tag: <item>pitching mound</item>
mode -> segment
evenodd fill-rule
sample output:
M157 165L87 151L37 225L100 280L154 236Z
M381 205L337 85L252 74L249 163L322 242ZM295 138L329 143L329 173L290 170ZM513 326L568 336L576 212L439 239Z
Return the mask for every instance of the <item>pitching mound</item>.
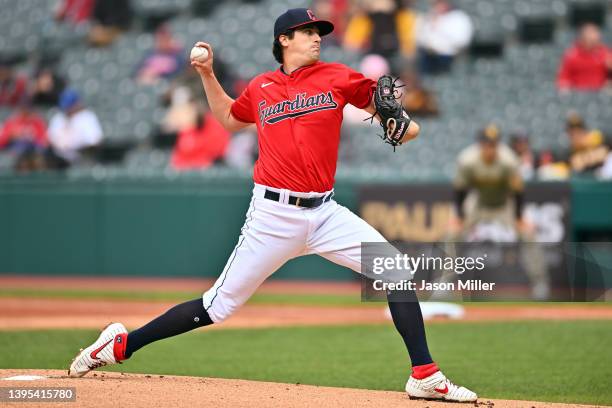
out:
M448 408L452 406L465 407L477 406L482 407L516 408L533 407L557 407L568 408L570 405L522 401L491 400L483 398L476 404L462 404L434 403L426 401L412 401L402 392L377 391L343 388L323 387L306 385L209 378L131 374L104 372L91 373L82 378L74 379L66 377L64 372L56 370L0 370L0 387L76 387L76 403L62 404L77 407L119 407L125 408L151 406L276 407L381 407ZM44 378L29 380L5 380L14 376L43 376ZM10 406L33 406L22 402L6 404ZM60 403L44 403L49 407L63 405Z

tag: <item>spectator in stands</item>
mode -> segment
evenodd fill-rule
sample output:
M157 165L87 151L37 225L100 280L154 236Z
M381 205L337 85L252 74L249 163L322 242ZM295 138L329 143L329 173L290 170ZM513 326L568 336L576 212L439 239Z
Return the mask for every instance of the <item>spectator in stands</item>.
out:
M216 120L210 111L200 110L196 125L188 129L183 130L179 132L178 139L172 154L171 161L172 167L177 170L185 170L204 169L210 167L216 162L222 159L226 151L230 141L230 133L224 129L222 125Z
M202 92L202 85L201 78L191 66L185 65L181 73L171 81L167 90L162 97L162 103L167 106L171 104L175 91L184 88L188 89L190 97L197 101L201 101L205 103L205 98ZM232 72L227 64L219 57L215 56L215 63L213 68L215 76L227 92L229 96L234 98L238 96L242 91L239 85L239 81Z
M202 93L202 86L200 77L190 66L186 66L179 75L170 82L167 89L161 97L161 103L165 106L170 106L174 104L176 96L175 93L180 93L179 98L180 100L186 91L187 92L187 96L193 99L201 97L201 99L205 99Z
M390 66L387 60L383 56L375 54L368 54L360 61L359 71L366 77L376 81L382 76L390 74ZM350 104L347 104L344 109L343 113L345 122L346 124L363 125L371 125L367 119L372 116L369 113Z
M546 181L557 180L566 180L570 175L569 169L566 163L556 160L552 150L546 149L540 153L537 171L536 173L538 180Z
M417 23L416 38L419 55L419 66L421 74L437 74L447 72L451 69L454 58L465 48L470 44L473 33L473 27L470 17L463 11L455 7L450 0L430 0L431 6L429 12Z
M74 25L78 25L87 22L91 17L96 0L63 0L59 5L55 17L57 21L68 22Z
M342 41L342 37L346 26L346 17L348 13L349 0L313 0L311 9L318 19L325 20L332 22L334 26L334 31L326 36L326 40L321 44L326 46L331 45L340 45Z
M399 49L400 56L406 59L412 59L415 52L415 28L417 17L416 13L409 7L404 7L401 0L363 0L357 10L348 23L344 37L343 44L345 48L370 53L378 54L388 58L396 56Z
M154 144L158 147L173 147L176 143L178 135L181 131L194 128L197 122L200 108L193 98L190 90L185 86L179 86L173 90L170 104L159 126L154 135Z
M188 65L177 78L173 79L161 100L162 104L169 107L153 136L155 145L159 147L173 147L176 143L178 133L183 130L194 127L199 112L206 103L205 97L202 93L202 85L200 76ZM228 90L228 95L234 97L242 92L237 87L238 82L227 65L216 57L214 70L215 75L224 88Z
M565 52L559 70L557 80L557 87L562 92L567 92L572 90L579 91L596 91L601 89L606 85L609 73L612 71L612 51L602 41L600 31L596 25L592 24L586 24L581 29L577 40L574 45Z
M139 64L136 69L136 78L139 83L144 84L154 84L162 78L168 79L177 75L185 65L185 58L182 48L174 38L168 26L162 25L155 31L155 46L153 50L149 52Z
M103 135L100 123L95 113L84 106L78 93L72 89L67 89L60 94L59 105L60 111L52 116L49 127L49 139L52 149L49 156L50 167L62 169L82 159L84 155L88 155L102 141Z
M588 130L583 119L579 114L573 112L568 115L566 126L566 131L569 138L570 148L566 155L565 161L569 167L572 174L593 174L604 165L611 150L609 144L606 143L604 136L601 131L594 129Z
M128 30L131 24L133 15L133 11L129 0L96 0L92 14L93 25L89 33L89 41L92 46L107 46L111 44L120 36L122 32Z
M65 87L65 81L51 68L44 66L38 67L38 69L33 78L30 93L32 102L34 105L45 106L56 106L59 100L59 96Z
M519 172L524 180L529 180L534 178L535 167L537 166L535 154L532 150L530 145L529 136L523 131L517 131L510 136L510 146L518 158L519 164Z
M15 73L12 65L13 61L8 58L0 58L0 106L15 106L26 97L28 82L26 77Z
M24 98L18 105L16 112L7 119L0 130L0 149L8 149L12 155L16 157L16 168L23 171L41 169L44 167L44 153L48 144L47 139L47 129L45 121L42 117L32 110L29 100Z
M424 87L417 72L411 69L405 69L400 78L404 86L401 90L402 94L402 103L404 107L411 115L423 117L428 116L439 116L439 108L435 94L431 91Z

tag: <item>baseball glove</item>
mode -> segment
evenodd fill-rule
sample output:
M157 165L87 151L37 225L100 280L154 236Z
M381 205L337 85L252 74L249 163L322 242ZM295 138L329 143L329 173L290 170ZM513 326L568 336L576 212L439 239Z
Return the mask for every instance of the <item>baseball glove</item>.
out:
M385 143L391 144L394 148L402 144L402 140L409 127L411 120L409 116L402 106L395 94L396 87L395 82L390 76L386 75L379 78L374 96L374 101L376 109L374 116L378 114L380 118L380 125L383 127L384 133L381 137Z

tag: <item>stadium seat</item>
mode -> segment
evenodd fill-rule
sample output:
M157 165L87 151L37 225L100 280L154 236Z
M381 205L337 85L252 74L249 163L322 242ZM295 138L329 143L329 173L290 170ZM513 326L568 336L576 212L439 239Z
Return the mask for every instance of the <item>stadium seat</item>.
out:
M519 24L519 38L524 43L548 43L553 41L555 25L554 21L552 17L545 16L543 17L527 17L522 19Z
M606 6L604 2L596 1L585 1L579 2L575 1L570 5L569 18L570 23L574 27L578 27L586 23L595 23L601 27L605 26L606 18Z
M191 13L195 16L202 17L206 17L210 15L215 9L219 3L218 1L214 0L192 0L191 7Z

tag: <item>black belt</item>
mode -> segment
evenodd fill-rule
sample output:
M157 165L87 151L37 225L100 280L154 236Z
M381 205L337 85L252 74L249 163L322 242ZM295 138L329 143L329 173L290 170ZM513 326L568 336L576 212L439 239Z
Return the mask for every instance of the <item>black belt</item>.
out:
M321 197L305 198L293 196L289 196L288 204L306 208L315 208L326 202L330 201L334 194L333 192L325 196ZM280 198L280 193L269 190L266 189L264 196L264 198L279 202Z

